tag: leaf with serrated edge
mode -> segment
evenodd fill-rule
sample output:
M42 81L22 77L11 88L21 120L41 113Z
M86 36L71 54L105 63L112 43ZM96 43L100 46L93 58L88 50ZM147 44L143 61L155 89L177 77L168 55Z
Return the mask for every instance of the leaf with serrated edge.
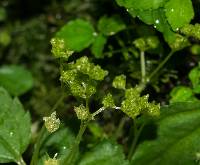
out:
M30 141L31 133L31 131L30 126L31 126L29 113L25 113L23 108L21 104L17 98L13 100L12 99L4 88L0 88L0 139L0 163L15 162L19 161L23 152L25 151Z

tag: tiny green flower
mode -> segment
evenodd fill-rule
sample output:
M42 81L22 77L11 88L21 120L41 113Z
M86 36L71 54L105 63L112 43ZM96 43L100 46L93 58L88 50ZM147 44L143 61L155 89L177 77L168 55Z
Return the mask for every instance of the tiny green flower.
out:
M103 99L102 103L105 108L114 108L115 106L114 99L113 101L113 97L109 92Z
M47 158L49 159L45 160L44 165L59 165L59 160L55 158L56 157L57 155L58 154L55 155L54 158Z
M129 116L134 119L139 115L142 114L146 114L150 116L155 117L160 115L160 106L159 104L157 105L153 103L149 103L148 101L149 95L140 96L140 91L138 87L136 87L134 88L126 89L125 95L125 99L122 103L121 106L121 110Z
M59 58L64 57L62 58L67 58L67 59L72 55L74 51L69 50L65 48L64 40L56 38L52 38L51 40L52 48L52 52L54 56L54 57Z
M126 76L122 74L123 75L116 76L113 81L112 86L115 88L121 89L125 89L126 85Z
M89 113L85 106L81 104L80 106L76 107L74 107L74 109L76 113L78 119L83 120L87 120L90 114Z
M47 130L51 133L55 132L59 127L60 123L60 119L58 118L56 118L56 112L54 112L49 116L51 117L43 117L43 119L45 122L45 126Z

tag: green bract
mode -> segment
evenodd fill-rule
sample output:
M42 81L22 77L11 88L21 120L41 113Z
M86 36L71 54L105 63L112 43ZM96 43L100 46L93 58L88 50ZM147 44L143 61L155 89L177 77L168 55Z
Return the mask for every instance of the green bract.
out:
M88 98L96 92L96 87L97 83L96 80L103 80L104 78L108 73L108 72L104 70L99 66L89 62L88 58L85 56L78 59L77 59L76 63L71 63L67 65L67 70L62 71L60 80L67 84L70 89L71 93L75 96L77 96L85 99Z
M120 76L116 76L113 81L112 86L115 88L121 89L125 89L126 85L126 76L124 75L118 75Z
M21 157L24 152L28 146L29 143L31 138L31 122L29 113L26 113L20 102L17 98L13 99L11 97L5 89L1 88L0 89L0 141L0 163L19 162L23 163L22 157Z
M150 116L159 116L160 112L160 105L156 105L148 102L148 95L142 96L141 98L140 93L140 92L137 87L133 88L127 89L126 88L125 99L122 103L121 108L121 110L125 113L130 117L134 119L139 115L142 114L146 114Z
M119 16L116 16L108 17L105 16L101 18L98 23L98 30L103 34L109 36L113 35L122 30L126 28L126 26Z
M136 47L141 51L145 51L149 49L154 49L158 47L159 43L159 41L157 37L155 36L152 36L144 38L139 38L134 41L133 43L135 46Z
M102 103L105 108L110 108L108 107L112 108L115 107L115 103L114 102L113 97L109 92L103 99Z
M43 120L46 122L44 123L47 130L51 133L55 132L55 131L59 128L60 122L59 118L56 118L56 112L54 112L49 116L51 117L43 117Z
M84 56L85 57L82 57L77 60L75 65L76 69L84 74L87 74L91 79L98 80L103 80L104 78L108 73L108 72L103 70L99 65L95 65L92 63L90 63L88 57Z
M92 80L82 74L77 72L77 70L73 70L75 69L71 70L67 70L62 72L61 75L61 81L62 81L67 84L70 89L71 93L75 96L77 97L77 96L85 99L88 98L96 92L96 83Z
M93 26L88 22L84 20L80 19L76 19L69 22L64 26L56 33L56 38L58 38L65 41L64 42L65 48L70 50L73 51L78 51L78 52L89 46L94 40L95 38L95 32Z

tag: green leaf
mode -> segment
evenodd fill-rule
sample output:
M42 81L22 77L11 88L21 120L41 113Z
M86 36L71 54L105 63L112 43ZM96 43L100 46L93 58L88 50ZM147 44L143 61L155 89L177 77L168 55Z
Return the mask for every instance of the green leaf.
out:
M189 23L194 16L194 12L191 0L170 0L166 3L165 8L165 13L168 21L174 31L176 31L180 28Z
M193 92L191 88L183 86L179 86L174 88L173 89L170 93L170 95L172 98L170 100L171 103L177 102L190 101L194 100L196 98L193 96Z
M199 138L200 134L200 103L196 103L190 102L192 103L178 103L168 106L162 107L161 118L156 122L157 128L157 139L149 141L145 141L140 144L132 158L131 164L134 165L146 165L144 164L153 165L195 165L196 163L197 155L200 151L200 142Z
M56 37L64 40L64 42L66 49L68 49L72 51L76 51L80 52L82 50L86 48L93 42L95 38L95 34L96 34L92 25L88 22L84 20L78 19L74 20L69 22L65 25L56 33Z
M163 7L165 3L168 0L116 0L119 5L122 6L126 7L127 8L131 8L141 10L156 9L160 7Z
M17 98L13 100L9 95L6 90L0 87L0 139L0 163L15 162L16 162L20 161L22 153L25 151L30 141L31 135L31 128L30 117L29 113L25 113L25 112L21 104Z
M102 58L103 57L103 53L104 45L106 44L107 40L107 39L104 35L100 34L96 37L96 38L91 48L92 52L96 58Z
M98 30L105 35L110 36L115 34L120 31L125 29L126 27L126 26L120 17L116 15L117 16L107 17L105 16L100 19L98 23Z
M192 69L189 74L189 78L192 83L193 87L193 91L196 93L200 93L200 67L196 67Z
M64 128L57 130L55 133L51 134L45 139L40 151L41 158L43 158L44 159L47 152L52 158L56 153L59 156L55 157L61 161L65 159L68 155L69 154L71 145L74 143L75 137L73 133L67 128ZM42 162L39 164L43 165ZM41 159L40 161L42 161Z
M0 86L2 86L12 94L12 95L17 96L21 95L28 91L29 90L33 87L33 78L30 72L24 68L20 66L12 65L8 65L10 66L2 66L0 69Z
M111 142L105 140L99 144L94 148L90 151L83 155L78 165L127 165L129 164L128 161L125 160L125 157L123 153L122 149L119 145L111 143Z

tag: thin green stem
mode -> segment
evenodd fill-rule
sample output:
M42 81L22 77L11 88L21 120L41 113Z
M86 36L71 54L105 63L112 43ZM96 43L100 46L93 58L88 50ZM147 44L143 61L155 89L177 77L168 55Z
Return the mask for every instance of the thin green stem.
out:
M89 111L89 99L87 97L86 102L86 110L89 112L87 113L91 113Z
M50 111L50 112L54 112L62 102L65 96L63 92L60 98L59 98Z
M92 119L97 115L106 109L104 108L106 107L101 107L101 108L96 111L97 112L92 113L91 117L92 115Z
M41 129L36 142L35 147L31 161L31 164L29 165L37 165L38 161L39 153L41 146L43 142L42 140L45 134L46 130L45 126L43 125ZM50 111L51 112L55 111L62 101L63 101L64 97L64 93L63 92L60 98L59 98Z
M141 133L144 127L145 123L142 124L138 130L137 126L135 121L134 124L134 138L131 145L128 155L128 160L131 160L133 154L136 148L137 143L139 139Z
M120 121L120 122L116 131L114 135L114 138L117 139L122 131L125 124L127 120L127 117L123 117Z
M145 84L146 82L146 73L145 60L145 56L144 51L141 51L140 55L140 59L141 71L141 80L142 84Z
M167 62L174 53L174 51L170 51L170 52L165 58L158 66L150 75L148 78L148 80L151 80L157 73Z
M36 142L35 147L32 158L30 165L37 165L38 161L39 153L42 143L42 137L44 136L46 129L44 125L42 127L42 129L41 129Z
M78 148L81 141L83 135L86 129L89 122L90 121L83 122L82 120L80 127L80 128L74 143L71 149L69 154L66 159L65 159L63 163L66 164L72 164L73 161L75 156L78 151Z

